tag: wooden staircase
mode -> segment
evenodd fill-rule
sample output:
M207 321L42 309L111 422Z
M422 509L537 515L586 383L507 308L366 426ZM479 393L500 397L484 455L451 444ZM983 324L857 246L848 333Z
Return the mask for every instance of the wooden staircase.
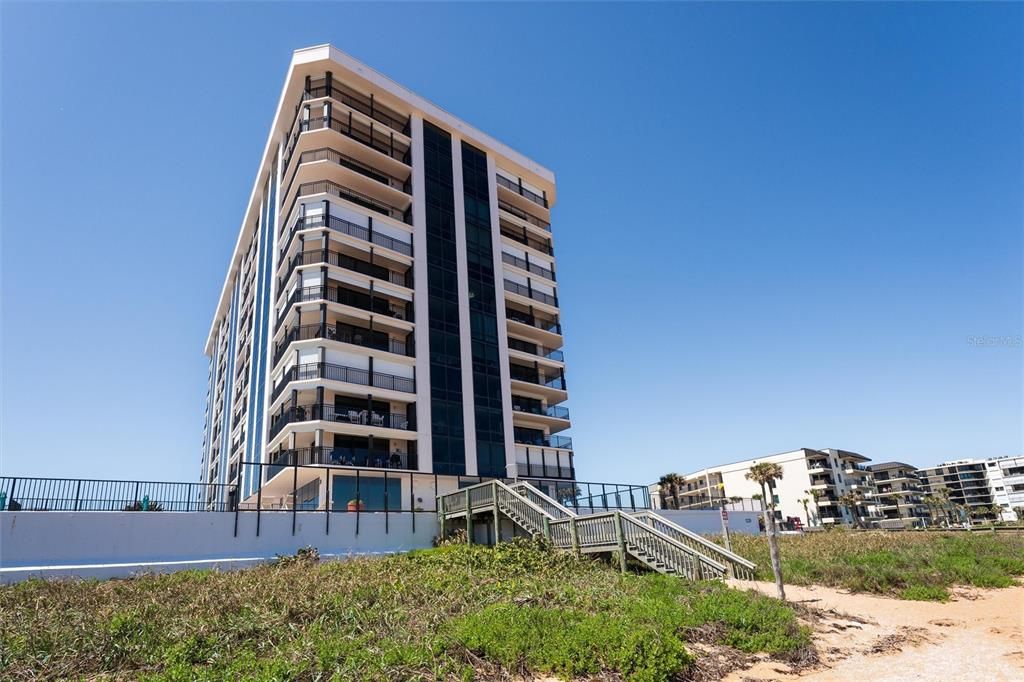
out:
M631 513L616 511L579 515L525 481L510 485L492 480L437 497L437 507L443 536L449 520L466 519L468 541L472 542L473 516L488 515L495 521L504 516L528 533L544 535L557 548L578 553L617 553L623 571L630 557L656 572L697 580L722 578L728 575L743 579L753 579L755 565L724 548L648 510Z

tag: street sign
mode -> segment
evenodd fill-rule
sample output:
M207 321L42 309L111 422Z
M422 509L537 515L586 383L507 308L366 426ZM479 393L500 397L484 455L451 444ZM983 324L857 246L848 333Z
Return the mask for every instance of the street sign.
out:
M728 521L728 512L726 509L722 509L721 512L721 517L723 521Z

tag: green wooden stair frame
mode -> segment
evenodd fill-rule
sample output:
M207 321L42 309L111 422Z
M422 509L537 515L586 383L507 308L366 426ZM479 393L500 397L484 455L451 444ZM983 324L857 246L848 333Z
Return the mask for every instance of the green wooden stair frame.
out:
M617 553L622 570L626 570L627 556L658 572L698 580L731 577L748 580L754 577L755 565L723 547L648 510L636 512L615 511L580 514L564 506L529 483L519 481L510 486L496 479L437 496L437 506L442 536L446 535L448 522L465 519L468 541L472 542L473 517L489 516L492 521L508 518L527 533L544 535L556 548L577 553Z

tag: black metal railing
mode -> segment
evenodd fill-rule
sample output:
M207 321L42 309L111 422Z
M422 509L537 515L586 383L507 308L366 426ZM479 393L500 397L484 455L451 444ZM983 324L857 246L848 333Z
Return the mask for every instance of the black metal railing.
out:
M558 307L558 300L556 295L549 294L509 280L504 280L504 287L506 291L516 294L528 297L534 300Z
M274 438L287 424L310 421L326 421L402 430L416 430L408 415L396 413L369 412L365 410L356 410L345 407L337 407L331 404L310 404L291 407L287 406L273 417L268 437Z
M534 327L550 333L561 334L562 330L560 323L556 320L548 319L524 313L508 307L506 307L506 319Z
M407 224L412 224L411 211L404 210L328 180L321 180L301 184L298 189L296 200L316 194L326 194L337 197Z
M500 228L501 235L509 238L516 242L548 255L553 255L553 249L550 242L540 240L525 233L527 228L517 228L502 222Z
M2 476L0 480L0 511L233 511L236 486L227 484L87 479L16 477ZM213 499L212 507L207 502L208 498Z
M510 264L534 274L538 275L548 280L555 281L555 275L553 271L514 255L503 251L502 256L503 262Z
M320 249L306 250L295 255L291 260L287 271L281 282L287 282L297 267L316 264L326 264L352 271L389 282L404 287L410 287L410 281L407 273L402 273L391 270L383 266L374 264L337 251L322 248Z
M338 286L317 286L296 288L288 298L278 315L277 326L281 326L294 304L320 300L324 300L383 315L402 320L411 320L413 314L411 302L405 302L401 305L393 302L386 298L368 293L364 294Z
M313 150L306 151L300 154L298 161L299 165L325 160L339 165L392 188L407 194L411 194L411 176L404 180L370 166L350 156L328 147L323 147Z
M572 449L572 438L558 435L544 436L529 436L517 433L514 437L515 442L519 444L562 449Z
M320 455L308 455L310 464L302 464L303 455L297 455L295 461L278 453L268 453L266 462L240 461L237 466L255 481L267 481L272 467L278 475L285 466L293 470L292 478L272 496L264 496L262 486L248 498L241 499L239 486L224 484L0 476L0 512L27 511L143 511L256 513L259 534L259 513L309 511L352 513L369 512L385 513L436 512L437 493L484 482L493 479L474 476L445 477L443 482L433 473L416 471L415 455L404 455L403 464L408 470L398 471L393 468L390 453L384 471L374 466L376 454L371 456L370 467L335 465L331 461L318 462ZM589 482L566 479L574 475L572 466L557 465L542 454L531 453L529 464L519 464L517 475L565 505L581 512L617 509L647 509L651 507L648 489L643 485ZM316 478L344 476L352 483L361 504L348 506L348 499L331 500L332 485L320 486L315 505L302 500L295 504L297 488L307 485L311 473ZM381 476L403 481L404 495L389 497L387 484L381 497L359 495L360 478L364 472L379 481ZM498 478L508 484L516 481L511 478ZM325 445L323 450L328 453L335 449ZM298 484L300 470L304 483Z
M509 349L526 353L540 357L557 361L564 361L564 353L560 350L547 348L537 344L512 337L508 337L508 341Z
M386 341L368 330L362 331L345 327L340 328L335 324L317 324L294 326L287 330L282 341L275 345L273 364L276 366L284 356L289 346L295 342L316 339L330 340L411 357L415 356L413 346L401 340L388 337Z
M284 161L283 166L286 170L289 165L300 135L305 132L329 128L335 131L406 165L410 165L411 160L410 149L402 140L396 140L393 133L384 133L362 124L350 115L345 119L339 119L332 116L329 120L323 116L300 120L296 131L292 137Z
M499 174L496 177L497 185L505 188L517 194L546 209L548 208L548 204L546 196L536 193L523 186L521 182L517 183L510 180Z
M411 117L399 114L375 102L374 98L361 95L333 78L330 85L324 77L316 81L311 81L309 88L304 90L301 101L326 97L333 99L407 136L411 134Z
M288 251L295 233L302 230L310 229L327 228L383 247L410 257L413 253L412 243L403 241L375 231L367 227L356 224L336 216L326 216L319 214L308 216L300 216L295 219L284 247L281 251L282 255Z
M337 381L408 393L415 393L415 379L377 372L340 365L318 362L295 365L286 370L282 376L280 383L275 386L272 392L272 400L277 398L281 393L286 385L292 382L319 379Z
M504 211L528 223L544 230L550 232L551 228L549 223L510 204L499 199L498 204L499 209Z
M568 420L570 418L568 409L563 406L550 406L546 408L526 403L517 403L513 401L513 410L519 412L544 416Z
M271 454L272 464L265 469L265 480L269 480L285 469L289 469L293 466L327 465L361 467L378 469L413 470L417 468L417 456L402 452L389 453L363 448L332 446L311 446L306 448L284 449Z
M510 375L511 379L562 390L566 390L564 377L560 374L548 374L542 371L513 364L510 367Z

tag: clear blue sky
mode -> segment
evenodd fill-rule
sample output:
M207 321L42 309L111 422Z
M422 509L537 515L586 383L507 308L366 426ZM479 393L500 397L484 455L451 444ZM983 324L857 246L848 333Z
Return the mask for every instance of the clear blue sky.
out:
M560 187L554 222L578 473L585 480L648 482L663 473L802 447L839 447L924 465L944 459L1022 453L1022 348L970 345L970 336L1020 336L1022 331L1022 159L1024 8L1020 5L969 4L615 5L315 5L127 3L61 5L4 3L2 7L2 463L4 474L194 480L198 478L206 373L204 342L292 49L329 41L554 170Z

